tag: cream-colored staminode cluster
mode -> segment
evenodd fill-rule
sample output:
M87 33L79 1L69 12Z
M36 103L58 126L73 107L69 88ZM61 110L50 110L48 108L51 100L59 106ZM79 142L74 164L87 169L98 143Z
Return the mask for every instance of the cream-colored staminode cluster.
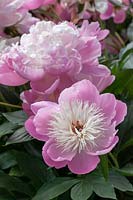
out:
M94 149L92 148L98 144L96 142L99 137L104 137L105 125L105 118L100 108L96 107L94 103L89 105L88 102L84 102L74 101L71 104L69 103L62 104L61 109L60 107L60 112L56 112L53 114L53 118L50 123L49 137L54 138L57 143L58 147L63 147L64 151L73 151L77 150L80 154L81 151L86 149L88 151Z

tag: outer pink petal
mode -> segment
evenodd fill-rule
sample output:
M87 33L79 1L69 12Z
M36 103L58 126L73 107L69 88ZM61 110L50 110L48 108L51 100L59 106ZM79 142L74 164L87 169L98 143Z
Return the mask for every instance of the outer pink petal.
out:
M103 65L98 65L94 66L93 65L89 66L88 67L86 66L84 67L81 73L84 73L87 78L88 75L88 79L91 80L92 83L96 86L99 91L103 91L107 86L112 85L110 84L114 81L115 77L111 75L111 74L110 70L105 66Z
M106 12L100 15L100 17L102 20L106 20L112 17L113 11L113 5L110 3L108 3L108 8Z
M89 62L89 63L101 56L101 45L99 41L94 37L92 38L91 36L90 38L81 50L79 48L79 52L82 58L82 62L83 64Z
M60 147L58 147L56 143L54 143L50 145L47 151L48 154L52 160L57 161L65 161L63 160L71 161L74 156L75 156L76 152L77 151L71 151L69 148L69 152L68 150L67 152L62 150L64 149Z
M53 110L57 105L57 104L53 102L47 101L41 101L34 103L31 105L31 109L35 115L37 113L39 109L49 107L51 107L49 108L53 107Z
M116 104L116 100L114 95L109 93L105 93L105 94L100 95L100 100L99 105L101 109L102 107L102 113L103 111L104 115L107 119L108 120L112 121L111 120L113 119L116 114L116 109L115 111Z
M29 10L35 9L39 7L43 4L43 0L25 0L25 2L23 6L25 8Z
M33 116L29 118L25 123L25 127L28 132L32 137L42 141L47 141L48 139L49 138L45 135L37 133L36 128L33 122L33 118L34 120Z
M51 118L52 120L52 115L55 111L58 108L55 106L50 106L52 107L47 107L39 109L33 120L33 122L36 128L37 133L39 133L41 135L45 135L47 136L49 132L50 125L49 125Z
M117 24L122 23L124 22L126 18L126 14L124 10L122 9L118 10L116 10L115 17L114 18L114 22L117 23Z
M49 74L45 74L45 75L42 79L35 81L31 81L31 87L35 90L42 92L46 91L47 90L51 87L52 87L53 84L55 88L55 82L56 84L56 88L58 86L58 82L56 82L60 79L56 76L53 76Z
M109 147L102 150L101 150L94 152L88 153L91 155L95 155L93 156L99 155L103 155L108 153L109 152L115 147L119 140L118 136L115 136L110 146Z
M43 148L42 153L43 158L45 162L48 166L58 168L56 169L60 168L65 167L67 163L67 161L59 161L57 162L52 160L49 156L47 152L47 151L49 147L49 146L53 144L53 142L54 141L50 140L46 142Z
M43 0L43 5L46 5L44 6L56 3L56 0Z
M67 88L61 92L59 99L59 104L63 102L70 101L70 102L74 100L88 101L90 103L98 103L99 99L99 93L95 86L88 80L83 80L81 81L80 81L74 84L69 88Z
M0 84L6 85L9 86L17 86L25 84L27 81L28 83L28 81L20 76L14 71L11 71L9 72L0 74Z
M90 172L94 170L97 166L100 161L99 157L97 156L93 156L89 155L84 152L80 152L82 153L76 155L72 160L73 161L68 162L68 167L70 170L71 171L76 174L85 174Z
M127 114L127 108L126 104L121 101L117 100L116 102L116 106L115 111L116 109L116 114L113 120L114 121L116 121L116 125L120 124L124 119Z

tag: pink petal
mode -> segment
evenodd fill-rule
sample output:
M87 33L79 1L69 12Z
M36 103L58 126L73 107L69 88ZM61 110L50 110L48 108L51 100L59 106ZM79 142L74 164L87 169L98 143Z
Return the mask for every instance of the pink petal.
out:
M121 101L117 100L116 103L116 109L115 107L116 112L115 119L114 117L113 121L116 121L116 125L120 124L124 119L127 114L127 108L126 104Z
M51 87L52 87L53 84L54 86L54 90L55 88L55 83L57 88L58 84L58 82L56 82L60 79L56 76L53 76L49 74L45 74L45 75L42 79L35 81L31 81L31 85L32 89L42 92L46 91L47 90Z
M35 9L40 7L42 5L43 1L44 0L25 0L25 2L23 6L25 8L29 10Z
M47 107L56 107L58 105L56 103L48 101L41 101L34 103L31 105L31 109L35 115L37 113L39 109ZM55 108L53 108L53 109L54 109Z
M116 104L116 100L114 95L109 93L104 94L100 95L100 108L102 108L102 113L103 111L104 115L107 119L108 120L110 120L111 121L114 117L116 114L116 109L115 111Z
M45 135L37 133L36 128L33 122L33 118L34 120L33 116L29 118L25 123L25 127L28 132L32 137L42 141L47 141L48 139L49 138Z
M113 5L110 3L108 3L108 8L106 12L100 15L100 17L102 20L106 20L112 17L113 13Z
M28 83L28 81L20 76L14 71L11 71L9 72L0 74L0 84L6 85L9 86L17 86L25 84L27 81Z
M76 154L76 156L71 160L73 161L68 162L68 167L70 170L71 171L76 174L85 174L90 172L94 170L97 166L100 161L99 157L97 156L93 156L89 155L84 152L80 152L82 153Z
M65 150L61 147L58 147L56 143L54 143L50 145L47 151L47 153L50 157L52 160L57 161L65 161L63 160L71 161L74 156L75 156L76 152L76 149L75 151L71 151L70 149L67 151L63 151Z
M90 155L95 155L93 156L99 155L103 155L108 153L109 152L115 147L119 140L118 136L115 136L110 146L109 147L102 150L97 151L95 152L91 152Z
M50 124L49 126L50 121L52 118L52 114L56 111L57 107L55 106L51 106L53 107L47 107L39 109L33 120L33 122L36 128L37 133L39 133L41 135L47 136L49 132Z
M53 142L54 141L50 140L46 142L43 148L42 153L43 158L45 162L48 166L58 168L56 169L60 168L65 167L67 163L67 161L59 161L57 162L52 160L49 156L47 152L47 151L49 147L49 146L53 144Z
M124 10L122 9L118 9L120 10L116 10L115 17L114 16L114 21L116 24L123 23L124 22L126 18L126 14Z
M84 80L80 81L74 84L69 88L67 88L61 92L59 99L59 104L63 102L70 102L74 100L87 101L90 103L97 103L99 99L99 93L95 86L88 80Z

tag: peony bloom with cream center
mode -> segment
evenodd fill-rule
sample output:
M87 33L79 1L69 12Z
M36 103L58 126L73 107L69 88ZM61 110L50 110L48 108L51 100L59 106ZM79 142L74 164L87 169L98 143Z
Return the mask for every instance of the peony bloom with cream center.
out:
M83 80L76 83L70 87L62 91L58 99L58 104L53 102L47 101L43 101L37 102L31 105L31 109L33 113L26 122L25 126L27 130L33 137L46 142L44 145L42 153L44 160L49 166L59 168L63 167L67 165L72 172L76 174L84 174L89 172L95 169L100 161L99 155L105 154L111 151L118 141L117 131L116 126L123 121L127 111L126 106L123 102L117 100L113 94L100 94L94 85L88 80Z

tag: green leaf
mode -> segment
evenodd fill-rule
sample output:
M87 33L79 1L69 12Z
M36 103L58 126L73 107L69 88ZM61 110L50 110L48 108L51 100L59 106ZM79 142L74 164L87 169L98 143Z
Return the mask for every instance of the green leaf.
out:
M133 176L133 164L131 163L128 164L123 167L124 168L118 169L114 169L123 175L126 176Z
M16 112L11 112L3 113L3 116L10 122L14 124L23 125L27 118L27 115L22 111L14 111Z
M3 173L5 172L0 171L0 188L2 188L6 189L10 192L15 191L27 194L27 195L31 196L33 192L32 191L28 184L22 182L20 179L14 177L8 176L10 175Z
M65 177L61 177L63 178L57 178L51 182L43 185L38 191L34 198L31 200L41 200L45 199L49 200L54 198L62 194L68 190L74 185L79 182L79 180Z
M102 155L101 157L100 155L100 160L101 162L100 163L103 175L106 181L107 180L108 180L109 169L108 166L108 159L107 155Z
M127 178L114 171L111 171L109 175L109 180L110 182L113 186L114 187L121 191L133 191L133 189L132 185L128 180Z
M17 163L15 158L11 151L6 152L2 153L0 155L0 169L7 169L11 167L16 165Z
M2 188L2 190L0 187L0 200L14 200L14 198L7 190Z
M91 185L90 182L86 181L88 180L83 179L82 181L81 179L81 182L75 185L71 190L71 198L74 200L79 200L83 199L81 200L86 200L92 195L93 191L92 183Z
M97 195L101 197L106 198L116 199L116 197L114 189L110 183L101 181L99 182L96 181L94 185L93 183L94 191Z
M88 180L90 183L91 181L93 185L93 189L96 194L101 197L105 198L109 198L116 199L116 197L114 189L112 185L108 180L107 182L103 176L101 176L100 170L98 173L97 171L93 173L89 176L88 175Z
M6 122L0 125L0 137L5 136L3 135L11 134L13 132L13 128L14 129L18 126L15 124L10 123L12 122Z
M8 139L9 140L7 140L5 145L7 145L12 144L25 142L33 140L33 139L27 132L24 127L22 127L20 128L13 133Z
M132 138L129 140L124 144L122 146L119 150L119 153L127 148L131 146L133 146L133 138Z
M22 173L31 180L31 183L34 187L38 189L45 181L46 183L46 168L43 161L39 159L34 156L18 151L20 152L15 151L14 154L15 157L17 161L19 167Z

